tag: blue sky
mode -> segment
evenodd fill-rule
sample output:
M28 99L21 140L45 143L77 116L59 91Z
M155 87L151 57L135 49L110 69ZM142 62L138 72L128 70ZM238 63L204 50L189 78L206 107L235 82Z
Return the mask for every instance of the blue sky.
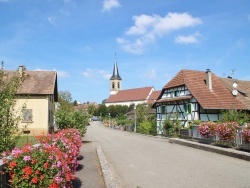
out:
M151 86L159 90L182 69L200 70L204 71L208 68L218 76L223 77L230 75L237 79L250 80L250 0L244 0L135 0L0 0L0 61L4 61L5 69L17 69L19 65L25 65L28 70L56 70L58 74L58 91L70 91L73 99L82 102L90 101L100 103L109 96L109 82L112 72L116 53L119 71L122 81L122 88L126 89ZM235 69L233 75L231 69Z

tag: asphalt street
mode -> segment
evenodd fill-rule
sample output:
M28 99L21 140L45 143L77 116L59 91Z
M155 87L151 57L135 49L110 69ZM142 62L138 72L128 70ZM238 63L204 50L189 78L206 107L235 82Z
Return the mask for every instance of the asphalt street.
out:
M100 147L105 155L111 169L120 187L127 188L180 188L201 188L211 187L230 188L246 188L250 187L250 162L243 160L184 146L176 144L169 143L167 139L163 139L155 137L151 137L108 128L103 126L101 122L95 120L88 128L87 135L94 147Z

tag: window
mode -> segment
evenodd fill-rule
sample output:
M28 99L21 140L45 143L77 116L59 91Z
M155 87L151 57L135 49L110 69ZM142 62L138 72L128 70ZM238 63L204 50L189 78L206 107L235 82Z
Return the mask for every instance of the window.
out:
M175 91L174 92L174 97L178 97L179 95L179 91L177 90Z
M184 104L184 111L187 113L191 113L192 111L192 104L190 103L188 104Z
M115 83L113 81L112 83L112 89L116 88L115 87Z
M161 113L164 114L166 113L166 109L165 106L161 106Z
M22 112L22 118L23 118L22 122L32 122L33 120L32 121L33 118L32 113L32 109L23 109Z
M118 81L118 88L120 88L120 83Z

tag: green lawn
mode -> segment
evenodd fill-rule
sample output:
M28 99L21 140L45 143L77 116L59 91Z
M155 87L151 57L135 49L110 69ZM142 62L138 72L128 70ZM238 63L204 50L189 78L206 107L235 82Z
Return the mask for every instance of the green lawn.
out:
M37 142L38 144L38 141L35 136L27 136L29 137L25 136L21 136L20 139L19 138L17 145L16 143L16 147L20 148L26 144L29 143L32 145L36 144Z

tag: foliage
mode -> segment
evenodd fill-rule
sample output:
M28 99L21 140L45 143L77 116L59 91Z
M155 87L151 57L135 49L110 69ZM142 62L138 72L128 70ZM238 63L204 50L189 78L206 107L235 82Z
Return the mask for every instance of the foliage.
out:
M137 132L143 134L150 134L151 127L151 123L147 121L144 121L140 123L139 124L137 127Z
M63 130L57 134L39 137L40 143L42 144L34 147L27 145L21 149L20 148L16 148L11 151L12 157L7 163L7 169L6 169L10 176L10 182L12 187L20 188L39 187L59 188L60 187L71 187L71 180L74 179L75 169L77 165L76 157L78 156L80 150L81 144L81 137L79 132L75 129L70 129L68 130Z
M136 112L137 122L139 123L147 121L150 119L150 116L155 116L155 113L154 115L150 115L151 105L145 104L138 104L136 107Z
M57 109L56 107L55 115L56 123L60 130L61 129L74 128L78 129L81 134L83 135L86 131L86 127L88 124L89 119L89 115L84 111L79 110L75 110L73 105L71 102L71 96L70 92L59 92L59 105Z
M164 121L163 127L165 130L167 135L168 134L173 136L177 136L178 135L180 130L183 126L182 126L180 121L178 119L178 114L172 114L172 116L171 116L167 119Z
M222 113L222 120L221 118L220 122L236 122L240 125L244 125L242 124L246 123L250 121L250 115L245 112L241 110L238 110L233 109L229 110L223 110Z
M101 106L100 104L97 110L97 114L103 117L108 116L108 112L107 108L105 104L101 104Z
M88 107L87 112L88 110L88 112L91 116L95 115L96 108L95 105L91 104L89 104Z
M250 126L248 123L248 126L243 129L242 134L243 141L246 143L250 143Z
M150 121L151 125L151 127L149 133L151 135L155 135L153 136L157 135L157 123L155 119L154 121Z
M203 122L199 124L198 129L199 132L201 136L205 137L214 136L215 134L216 123L212 122Z
M128 106L124 105L111 105L107 107L107 116L109 113L112 118L113 118L124 115L125 114L128 112Z
M11 149L17 143L18 139L18 125L20 121L21 117L20 112L14 111L14 107L16 103L15 94L17 90L21 83L21 80L19 79L18 72L14 72L10 73L6 72L2 69L0 69L0 152ZM3 66L3 61L2 63L2 68Z
M191 126L198 125L203 121L199 120L193 120L193 121L189 123L188 128L191 129L193 127Z

